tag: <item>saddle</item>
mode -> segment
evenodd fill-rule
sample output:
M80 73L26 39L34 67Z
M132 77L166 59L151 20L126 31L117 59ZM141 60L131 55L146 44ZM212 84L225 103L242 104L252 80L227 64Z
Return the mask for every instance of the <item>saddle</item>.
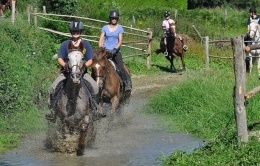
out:
M124 79L123 81L122 71L118 68L118 65L111 59L113 58L110 58L108 59L111 64L114 68L114 69L118 75L120 82L120 86L123 86L123 83Z

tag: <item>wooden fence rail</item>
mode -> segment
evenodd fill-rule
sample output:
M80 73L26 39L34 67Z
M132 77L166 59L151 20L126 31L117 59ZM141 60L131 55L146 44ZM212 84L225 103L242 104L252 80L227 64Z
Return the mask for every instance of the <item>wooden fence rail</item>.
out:
M36 8L33 9L30 7L27 8L28 23L31 24L31 15L33 15L33 24L42 30L57 34L64 36L70 37L71 35L70 34L66 32L62 32L44 27L42 27L38 26L38 19L42 19L53 22L56 22L69 24L70 22L59 18L76 18L80 19L84 22L84 26L89 28L90 29L99 31L95 34L87 35L86 34L82 34L83 39L85 39L91 42L97 43L99 39L101 28L104 24L107 24L107 21L99 20L91 18L84 17L78 16L65 15L46 13L46 9L47 8L43 7L43 13L39 13ZM140 53L136 53L129 55L124 55L123 59L124 58L132 57L137 56L146 55L146 64L147 68L151 68L151 50L153 34L150 28L147 28L147 30L144 30L126 26L122 25L124 29L124 40L122 46L122 47L126 47L135 50L140 51ZM102 23L103 25L96 26L92 24L99 24Z
M204 40L205 52L205 68L208 69L209 69L209 64L210 58L228 59L233 59L233 57L232 56L228 57L230 56L226 57L220 56L210 55L209 50L209 48L210 44L219 43L224 43L231 44L231 40L212 40L210 41L208 36L206 36Z

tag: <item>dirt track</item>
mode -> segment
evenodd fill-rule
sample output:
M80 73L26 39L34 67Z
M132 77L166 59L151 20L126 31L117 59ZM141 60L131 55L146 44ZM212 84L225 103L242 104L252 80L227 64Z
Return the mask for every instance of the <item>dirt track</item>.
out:
M186 134L180 133L176 133L174 134L165 132L162 127L156 124L157 116L148 116L143 114L142 109L146 102L146 97L155 93L161 88L170 83L179 81L184 76L176 74L165 74L167 75L144 76L132 76L133 84L133 89L130 104L126 107L121 115L114 119L114 120L111 130L107 131L107 119L102 120L98 125L98 129L96 139L95 148L86 150L85 155L80 158L74 155L69 155L49 152L44 145L46 134L45 132L35 133L28 135L26 138L16 150L10 151L0 156L0 164L4 163L12 165L37 165L41 166L50 165L68 165L72 166L81 165L90 165L105 166L109 165L118 166L142 166L160 165L160 159L157 158L163 155L168 155L175 150L183 149L186 150L190 150L201 145L202 141L193 138Z

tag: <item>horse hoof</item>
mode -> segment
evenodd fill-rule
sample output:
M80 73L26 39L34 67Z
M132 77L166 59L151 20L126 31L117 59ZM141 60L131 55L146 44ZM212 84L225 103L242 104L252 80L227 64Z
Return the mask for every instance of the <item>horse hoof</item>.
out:
M53 123L57 122L56 121L56 117L53 116L53 114L46 114L45 117L45 119Z
M78 149L76 153L77 156L83 156L84 155L84 151L82 149Z

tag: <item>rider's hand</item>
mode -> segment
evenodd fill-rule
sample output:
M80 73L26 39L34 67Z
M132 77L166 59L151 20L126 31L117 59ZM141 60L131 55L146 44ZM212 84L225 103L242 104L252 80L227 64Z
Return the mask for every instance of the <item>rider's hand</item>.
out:
M117 48L113 48L115 49L111 50L111 54L114 55L118 52L118 49Z
M69 64L67 63L65 63L64 68L64 69L67 73L69 70Z

